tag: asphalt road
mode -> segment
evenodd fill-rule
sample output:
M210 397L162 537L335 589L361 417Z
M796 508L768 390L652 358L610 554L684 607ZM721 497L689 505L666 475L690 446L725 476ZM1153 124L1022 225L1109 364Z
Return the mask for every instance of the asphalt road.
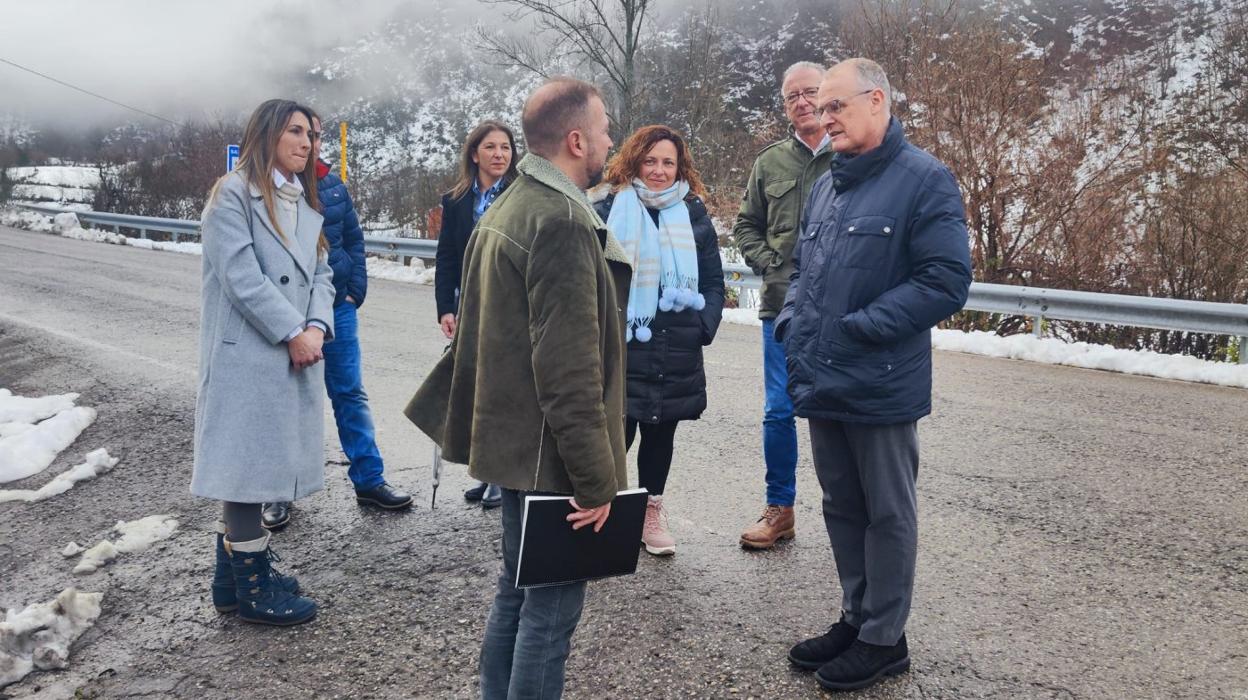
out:
M432 288L374 281L360 317L366 381L390 481L418 493L419 507L404 515L357 508L327 414L327 490L297 504L293 523L274 544L322 609L315 623L286 630L253 627L214 613L208 595L216 505L189 497L200 259L0 228L0 384L26 396L77 391L101 416L45 475L7 486L31 488L101 445L123 460L113 472L41 504L0 503L0 609L48 600L67 585L105 593L103 615L74 648L70 667L0 689L0 697L305 698L474 698L477 653L498 563L498 515L464 504L459 493L470 483L461 467L448 466L436 511L429 509L431 444L402 418L400 410L445 344L435 328ZM913 671L854 698L1248 698L1248 393L1241 390L937 352L934 415L921 422L919 577L909 631ZM757 327L725 325L707 355L710 407L700 421L681 425L667 498L680 552L668 560L643 556L637 576L592 584L568 669L567 698L811 698L824 696L810 676L787 667L786 648L834 622L839 594L803 425L796 541L768 553L739 550L736 536L762 508L760 340ZM159 513L176 513L184 525L174 538L87 576L74 576L59 551L70 539L89 546L117 522Z

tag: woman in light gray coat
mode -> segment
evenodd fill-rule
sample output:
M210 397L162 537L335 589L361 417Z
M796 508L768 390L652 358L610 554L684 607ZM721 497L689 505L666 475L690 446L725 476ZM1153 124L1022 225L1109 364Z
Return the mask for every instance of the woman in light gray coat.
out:
M223 521L218 524L216 570L212 587L214 604L222 613L236 609L244 621L280 625L300 624L315 617L316 603L300 595L297 581L274 571L268 533L261 527L261 503L300 498L323 488L323 390L322 343L332 339L334 289L318 209L311 111L289 100L268 100L251 115L243 140L238 167L215 184L202 218L203 264L199 383L196 411L192 494L225 502Z

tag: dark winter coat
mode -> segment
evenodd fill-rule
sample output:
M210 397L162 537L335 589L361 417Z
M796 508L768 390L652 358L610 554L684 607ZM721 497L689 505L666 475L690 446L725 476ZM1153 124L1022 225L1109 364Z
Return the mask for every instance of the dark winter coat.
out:
M333 271L333 281L335 288L335 305L342 303L348 295L352 297L357 307L362 306L367 292L367 278L363 232L351 198L344 183L323 163L318 163L318 197L324 219L323 233L329 246L329 264Z
M625 371L625 310L632 269L620 244L611 236L583 192L551 163L529 152L517 166L521 176L499 196L480 221L466 251L460 319L451 345L407 406L404 414L441 447L448 462L467 463L472 477L510 489L570 493L587 509L605 504L626 487L627 467L624 437Z
M907 142L897 119L892 119L882 145L857 157L836 160L815 184L803 219L805 223L795 252L796 270L774 333L785 345L789 378L788 388L798 415L851 422L886 424L912 422L931 412L931 327L962 308L971 282L968 236L960 191L951 171L931 155Z
M699 273L699 291L705 297L706 305L701 311L690 309L678 312L658 311L650 326L653 336L649 342L630 341L627 346L627 414L629 418L650 423L697 419L707 406L707 399L702 347L712 342L719 326L724 302L724 279L716 232L704 204L698 197L692 195L686 201L695 240ZM614 195L609 195L595 206L604 221L608 218ZM647 209L657 224L658 210Z
M458 198L452 198L448 192L441 197L442 219L438 240L435 268L435 295L437 319L448 313L457 314L456 291L460 288L464 254L475 224L473 217L475 194L471 187Z

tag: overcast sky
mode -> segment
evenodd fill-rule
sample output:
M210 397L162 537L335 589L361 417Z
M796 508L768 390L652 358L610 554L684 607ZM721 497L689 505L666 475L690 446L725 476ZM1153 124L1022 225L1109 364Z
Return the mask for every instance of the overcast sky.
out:
M391 18L454 5L437 0L211 0L0 0L0 57L174 121L248 110L264 98L290 95L291 76L303 71L330 47L351 43ZM41 125L53 120L60 125L144 118L0 62L0 113L11 113ZM476 11L471 0L455 3Z

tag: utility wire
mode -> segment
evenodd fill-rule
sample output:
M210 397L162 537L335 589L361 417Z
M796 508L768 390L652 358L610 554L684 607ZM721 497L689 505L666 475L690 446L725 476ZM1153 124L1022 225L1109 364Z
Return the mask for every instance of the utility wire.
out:
M0 63L4 63L19 69L64 86L124 108L173 125L178 126L177 122L104 96L69 83L0 57Z

